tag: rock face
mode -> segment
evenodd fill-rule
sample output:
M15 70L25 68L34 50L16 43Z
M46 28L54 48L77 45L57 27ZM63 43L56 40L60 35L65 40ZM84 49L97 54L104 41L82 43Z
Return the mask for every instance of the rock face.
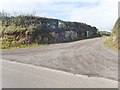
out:
M55 43L60 43L72 41L88 38L91 38L99 36L98 31L99 30L95 27L93 27L84 23L72 22L64 21L56 19L44 18L40 17L28 16L19 16L17 17L10 17L2 18L2 34L1 36L3 40L3 44L7 42L8 44L9 42L9 46L13 46L11 47L17 46L21 44L28 44L35 43L39 44L44 43L48 44Z

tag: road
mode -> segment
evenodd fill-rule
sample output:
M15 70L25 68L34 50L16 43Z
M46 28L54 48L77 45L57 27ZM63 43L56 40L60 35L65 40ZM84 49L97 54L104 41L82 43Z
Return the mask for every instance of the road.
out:
M118 80L118 52L108 48L104 46L104 43L107 38L105 37L101 37L103 38L98 38L83 40L74 42L58 44L53 44L46 46L41 46L28 48L20 49L4 50L2 51L2 55L3 59L13 61L18 62L39 66L55 69L57 70L69 72L75 74L86 75L92 77L102 77L111 79L116 80Z
M13 62L8 61L4 60L3 63L3 69L2 67L3 73L2 72L3 77L2 86L4 88L118 88L118 83L117 81L101 78L89 77L81 75L73 75L73 74L60 71L49 69L40 67L32 66L34 65L29 65Z
M0 89L2 89L2 70L1 61L0 64Z
M0 89L2 89L2 71L1 60L0 63Z

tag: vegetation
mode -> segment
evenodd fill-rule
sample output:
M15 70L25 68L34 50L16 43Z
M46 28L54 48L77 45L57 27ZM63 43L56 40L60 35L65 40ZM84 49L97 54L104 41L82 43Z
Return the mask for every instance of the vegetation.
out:
M111 34L111 32L105 31L99 31L100 35L103 36L110 36Z
M4 49L15 47L19 48L29 46L33 46L46 44L57 43L67 42L79 40L88 38L92 38L100 36L102 36L96 32L98 32L98 29L95 27L93 27L84 23L74 22L66 22L61 20L48 18L40 17L29 15L25 16L23 15L15 16L11 16L4 12L5 13L0 13L0 19L2 23L0 27L0 31L1 31L0 37L2 41L2 45L1 48Z
M113 48L120 49L120 40L119 42L120 38L120 17L116 22L113 28L112 33L110 37L105 43L105 45L106 45Z
M0 46L0 49L11 49L22 48L26 48L39 46L48 46L48 44L38 44L32 43L34 44L27 45L23 44L25 45L20 45L20 44L17 46L12 46L8 44L10 43L7 44L6 42L6 45L4 45Z

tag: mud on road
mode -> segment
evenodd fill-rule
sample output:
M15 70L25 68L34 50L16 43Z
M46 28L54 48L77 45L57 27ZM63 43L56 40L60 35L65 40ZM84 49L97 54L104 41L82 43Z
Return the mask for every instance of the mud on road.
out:
M57 44L53 44L46 46L42 46L27 48L21 49L3 50L2 51L2 55L3 59L29 64L45 67L68 72L75 74L79 74L91 76L98 77L102 77L111 79L118 80L118 52L108 48L104 46L104 43L107 38L105 37L100 38L90 39L84 40L68 43Z

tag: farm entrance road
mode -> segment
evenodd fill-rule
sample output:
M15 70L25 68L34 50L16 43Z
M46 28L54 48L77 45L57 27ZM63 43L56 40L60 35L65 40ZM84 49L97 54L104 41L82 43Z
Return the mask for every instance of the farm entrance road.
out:
M53 44L46 46L31 47L31 48L18 49L4 50L2 51L2 55L3 59L11 61L14 61L28 64L45 67L68 72L75 74L88 75L86 76L100 77L107 78L111 79L118 80L118 52L116 51L114 51L104 46L104 43L107 38L105 37L101 37L103 38L98 38L83 40L74 42L57 44Z

